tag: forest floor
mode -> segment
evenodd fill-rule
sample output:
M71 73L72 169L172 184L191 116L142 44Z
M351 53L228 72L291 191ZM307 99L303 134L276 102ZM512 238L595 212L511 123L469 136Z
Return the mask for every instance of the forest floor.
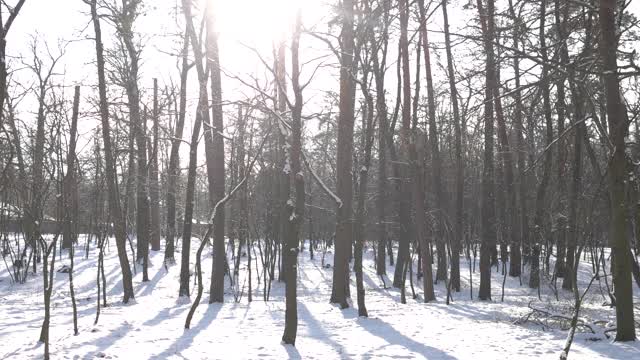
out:
M355 276L352 276L353 307L343 310L330 303L332 269L322 267L320 252L312 262L307 249L299 255L298 302L299 323L296 347L281 345L284 322L284 284L274 281L269 302L263 302L263 287L254 273L253 303L247 301L245 280L240 279L245 289L238 303L234 301L234 291L229 287L223 304L208 304L208 288L211 265L210 250L205 251L205 295L195 314L190 331L183 328L190 303L178 299L179 266L163 267L163 252L151 252L150 281L143 283L140 265L134 278L135 302L124 306L121 300L121 279L114 242L104 257L109 306L101 310L99 321L95 326L97 250L91 249L89 259L85 261L82 240L76 251L74 280L78 305L79 335L73 336L72 314L67 273L56 273L52 302L51 335L51 359L86 359L99 358L122 359L220 359L293 358L316 359L387 358L402 359L522 359L526 358L557 359L564 345L567 333L560 324L531 316L527 322L518 321L531 312L530 306L570 316L573 302L571 292L559 290L559 302L545 277L539 301L537 290L526 287L528 277L506 279L504 301L500 301L503 276L494 266L492 270L492 301L476 301L480 272L473 273L473 301L470 297L468 261L461 257L462 292L453 294L453 303L446 305L446 285L441 281L436 286L437 301L426 304L422 302L421 281L413 280L418 298L414 300L407 280L407 304L401 304L399 289L383 288L381 278L376 276L370 248L365 254L364 273L368 318L358 317L355 307ZM0 359L33 359L42 357L43 347L38 340L44 314L42 274L29 278L26 284L12 284L6 268L0 263ZM608 302L606 283L595 281L587 297L581 317L596 333L578 332L570 353L570 359L640 359L640 343L616 343L605 336L606 326L615 326L615 311L604 303ZM591 264L583 261L580 273L581 292L591 278ZM70 261L64 252L61 261L56 261L56 270ZM640 291L634 283L635 303L640 302ZM330 251L324 261L334 263ZM393 274L393 267L387 267L388 274ZM640 318L640 310L636 310L636 319Z

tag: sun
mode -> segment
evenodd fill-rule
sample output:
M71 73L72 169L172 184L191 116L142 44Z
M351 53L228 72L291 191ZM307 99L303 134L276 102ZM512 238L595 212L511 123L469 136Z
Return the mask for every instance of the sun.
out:
M287 37L294 23L297 10L313 0L211 0L216 13L216 29L223 40L257 44L269 44Z

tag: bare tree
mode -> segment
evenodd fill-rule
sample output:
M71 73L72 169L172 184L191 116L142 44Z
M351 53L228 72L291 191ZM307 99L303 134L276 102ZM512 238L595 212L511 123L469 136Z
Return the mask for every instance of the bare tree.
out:
M116 180L116 169L113 154L113 149L111 139L111 129L109 121L109 113L106 88L104 52L100 21L97 8L97 0L83 0L90 6L92 22L94 28L98 78L98 86L100 102L100 112L106 167L105 171L109 197L109 204L110 214L113 222L119 261L122 273L124 297L123 301L126 303L135 296L132 284L132 276L126 252L126 221L121 210L120 202Z
M160 220L160 186L158 177L159 171L159 164L158 160L159 154L159 119L160 113L158 106L158 88L157 79L153 80L153 111L152 115L153 121L153 142L150 150L149 183L150 202L151 214L151 222L150 235L151 249L158 252L160 249L161 225Z
M487 0L487 13L485 11L481 0L476 0L483 32L484 48L486 56L486 84L484 106L484 150L482 180L481 217L481 238L480 261L480 287L478 297L482 300L491 300L491 252L495 245L495 211L494 206L495 202L494 175L494 134L494 109L493 104L494 90L497 86L496 70L493 44L495 24L494 19L495 6L493 0Z
M456 291L460 291L460 270L459 257L463 235L464 217L463 209L464 203L464 166L462 158L462 133L457 89L453 63L447 7L448 0L442 0L442 9L444 25L445 41L445 46L447 58L447 68L454 122L455 144L455 205L454 232L451 251L452 255L451 260L451 272L450 276L451 288Z
M179 99L178 111L176 115L177 119L171 144L168 172L167 183L166 210L167 208L167 227L165 253L165 264L174 262L175 237L176 233L176 201L177 183L179 175L179 152L182 141L185 118L186 118L186 100L188 72L192 65L188 61L189 38L187 32L185 31L182 50L180 80Z
M7 95L7 61L6 57L7 37L12 25L25 2L25 0L19 0L12 8L10 5L3 1L0 7L0 109L4 109L4 105ZM0 110L0 128L3 128L4 116L4 112ZM5 11L2 6L6 7L9 14L7 19L3 21L3 16Z
M207 171L209 179L209 192L210 202L212 206L221 200L225 195L225 167L223 125L222 96L221 74L218 43L218 35L215 29L215 9L211 3L207 7L206 22L207 36L206 47L207 65L210 70L211 102L211 124L208 117L203 117L205 145L205 153L207 161ZM224 234L225 234L225 212L223 207L215 215L215 223L213 236L214 258L212 265L212 275L210 287L210 302L224 302L224 280L226 257Z
M342 5L342 22L340 70L340 98L338 128L337 170L336 174L337 196L343 201L337 208L334 262L331 302L340 304L343 309L348 307L347 297L349 293L349 258L352 241L353 227L352 200L353 196L352 181L352 163L354 120L354 99L352 94L355 88L354 74L352 73L354 57L355 42L354 37L354 4L352 0L343 0Z
M285 327L282 339L285 344L295 345L298 321L297 306L297 259L299 250L298 246L301 226L304 220L305 198L305 183L301 165L302 149L302 125L303 87L300 82L299 44L302 27L301 13L298 9L295 24L295 29L292 36L291 49L292 74L291 78L294 95L294 101L291 107L291 122L289 159L291 167L290 175L294 186L295 198L287 202L287 207L290 212L283 251L283 256L287 258L284 271L285 277L285 296L286 300L285 319Z
M615 264L612 270L616 303L616 318L617 322L616 341L634 341L636 337L635 330L633 297L629 251L629 243L627 239L628 220L626 215L625 192L625 184L627 176L625 154L625 138L628 133L628 124L620 92L616 54L617 50L616 21L615 13L618 3L614 0L602 0L600 4L599 13L601 36L600 50L603 63L607 115L609 126L609 132L614 149L610 164L609 179L610 185L611 207L610 243L615 260Z

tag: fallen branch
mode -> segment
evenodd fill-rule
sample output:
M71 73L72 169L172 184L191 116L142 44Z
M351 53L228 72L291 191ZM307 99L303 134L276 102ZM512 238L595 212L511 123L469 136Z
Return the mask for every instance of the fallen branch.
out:
M322 181L316 173L311 167L303 151L302 156L303 160L308 170L319 185L320 185L324 192L334 200L339 208L341 208L343 204L342 200L333 192L329 189L327 185Z
M198 284L198 289L196 297L190 308L185 324L185 329L189 329L191 320L200 301L203 293L202 275L201 266L201 254L210 237L213 232L214 226L214 221L219 209L223 207L246 182L259 156L261 155L263 147L270 133L270 130L265 135L256 154L249 165L242 180L223 198L216 203L212 211L209 219L207 231L196 253L196 273Z
M571 327L571 321L574 318L533 307L530 302L528 306L532 311L513 323L520 325L529 322L539 325L546 329L552 329L569 330ZM584 320L578 319L576 326L588 331L593 334L596 333L591 325L587 324Z

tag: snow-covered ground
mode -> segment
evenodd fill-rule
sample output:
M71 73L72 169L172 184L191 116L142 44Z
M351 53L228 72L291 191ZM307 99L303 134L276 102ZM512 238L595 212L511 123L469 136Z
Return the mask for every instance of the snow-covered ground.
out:
M299 326L296 347L281 345L284 322L284 284L274 281L270 301L262 302L262 286L254 275L254 301L249 304L245 293L239 303L234 302L232 290L227 291L225 304L208 304L207 289L193 320L191 330L183 330L189 304L177 299L179 266L163 267L163 252L151 252L150 282L143 283L140 266L134 278L136 302L126 305L121 304L121 280L114 243L104 258L109 306L102 309L98 325L94 326L96 303L96 250L92 249L87 261L79 244L76 253L75 285L79 317L79 335L74 336L67 273L56 273L52 298L51 343L51 359L90 359L94 358L129 359L242 359L273 358L336 359L364 358L491 359L558 358L565 341L566 331L546 328L531 322L520 324L517 320L530 311L528 304L533 301L532 306L569 314L573 294L561 290L559 303L545 281L540 302L537 292L519 284L519 279L507 278L504 303L500 301L502 275L493 268L492 302L469 300L469 272L466 260L461 258L463 289L449 306L445 304L446 287L442 281L436 285L437 302L424 304L420 298L413 300L407 280L407 304L401 304L399 289L382 288L382 282L373 269L372 253L368 249L364 261L366 297L369 318L358 318L356 308L342 310L329 303L332 270L321 267L320 254L311 262L308 251L300 254L298 293ZM43 346L38 339L44 313L41 274L28 280L26 284L11 284L6 268L0 263L0 359L29 359L42 357ZM595 327L596 334L578 333L569 356L573 359L640 359L640 343L614 343L603 335L604 324ZM581 317L587 321L605 320L615 327L614 310L602 304L608 300L602 296L600 285L595 282ZM205 250L205 288L208 289L211 264L210 252ZM584 262L581 273L581 290L591 278L589 264ZM475 298L480 278L477 271L473 276ZM64 253L61 262L56 261L56 270L69 260ZM640 293L634 284L636 302L640 302ZM421 294L419 281L414 281L417 293ZM328 253L327 262L332 263L332 254ZM355 301L355 288L352 282L352 292Z

